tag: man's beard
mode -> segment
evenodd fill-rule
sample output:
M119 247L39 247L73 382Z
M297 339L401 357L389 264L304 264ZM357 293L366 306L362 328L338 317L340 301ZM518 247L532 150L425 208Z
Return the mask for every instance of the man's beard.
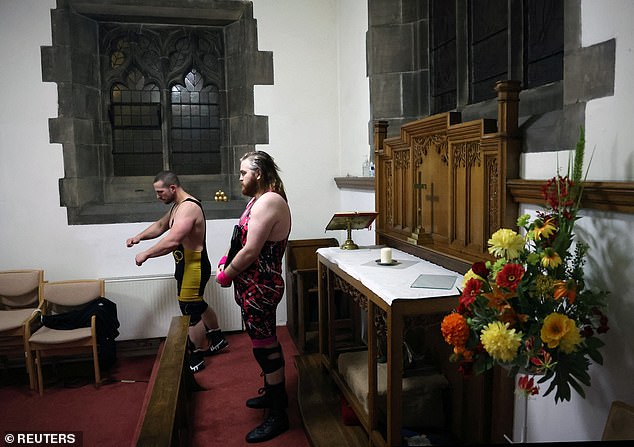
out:
M247 185L246 186L243 182L242 187L242 194L249 197L254 197L257 191L258 186L257 183L251 183Z

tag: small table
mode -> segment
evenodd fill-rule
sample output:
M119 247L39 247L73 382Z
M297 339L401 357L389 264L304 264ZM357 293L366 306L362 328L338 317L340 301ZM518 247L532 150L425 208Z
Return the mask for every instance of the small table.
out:
M394 265L380 266L376 261L380 259L380 247L361 247L357 250L343 250L337 247L318 249L319 303L319 347L322 363L351 405L368 434L371 445L396 446L401 444L403 354L402 350L404 319L411 316L447 313L458 305L459 289L464 278L460 274L398 250L393 250ZM368 405L368 415L352 393L337 370L335 346L335 314L334 310L335 288L341 289L363 309L367 309L368 384L369 388ZM374 324L375 318L379 313L385 317L387 346L387 429L385 438L378 427L377 402L377 336ZM455 276L454 284L450 289L416 288L410 287L422 275L431 275L430 278L448 275Z

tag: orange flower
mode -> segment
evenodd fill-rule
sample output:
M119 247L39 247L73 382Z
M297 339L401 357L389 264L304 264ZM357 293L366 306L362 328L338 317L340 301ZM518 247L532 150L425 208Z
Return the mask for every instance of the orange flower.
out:
M528 319L528 314L517 313L515 309L509 304L506 304L500 311L499 320L505 323L509 323L510 327L514 327L518 326L518 323L525 323Z
M453 350L454 354L455 354L465 362L469 362L473 361L473 353L471 350L467 349L463 346L455 346Z
M573 304L576 298L577 286L576 282L572 279L567 281L556 281L554 285L554 295L555 301L565 297L567 298L569 303Z
M508 306L508 299L514 296L514 292L505 293L496 285L492 284L492 293L483 293L482 295L489 300L488 306L497 310L501 311Z
M446 342L457 347L464 347L469 336L469 328L466 319L461 315L455 312L445 316L441 324L441 331Z

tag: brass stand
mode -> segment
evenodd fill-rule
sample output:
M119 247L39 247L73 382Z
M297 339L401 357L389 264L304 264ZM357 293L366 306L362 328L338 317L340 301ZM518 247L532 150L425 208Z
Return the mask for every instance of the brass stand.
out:
M327 226L326 230L347 230L347 240L339 247L344 250L354 250L360 248L352 239L352 230L357 229L368 228L375 219L378 213L374 212L360 212L352 211L350 212L339 212L334 214Z
M352 227L352 219L348 219L346 220L347 232L347 240L342 244L340 248L346 250L350 250L357 249L359 248L357 244L353 242L351 235Z

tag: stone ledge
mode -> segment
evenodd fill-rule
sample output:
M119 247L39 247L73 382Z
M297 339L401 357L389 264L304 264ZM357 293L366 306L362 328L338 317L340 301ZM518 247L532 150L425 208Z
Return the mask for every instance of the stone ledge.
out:
M170 209L161 203L118 203L86 205L80 209L68 207L68 217L70 225L103 224L152 222L163 216ZM204 213L207 221L219 219L234 219L239 218L244 209L245 200L231 200L227 202L202 201Z
M356 177L348 176L346 177L336 177L335 181L339 189L345 189L366 190L375 191L375 177Z

